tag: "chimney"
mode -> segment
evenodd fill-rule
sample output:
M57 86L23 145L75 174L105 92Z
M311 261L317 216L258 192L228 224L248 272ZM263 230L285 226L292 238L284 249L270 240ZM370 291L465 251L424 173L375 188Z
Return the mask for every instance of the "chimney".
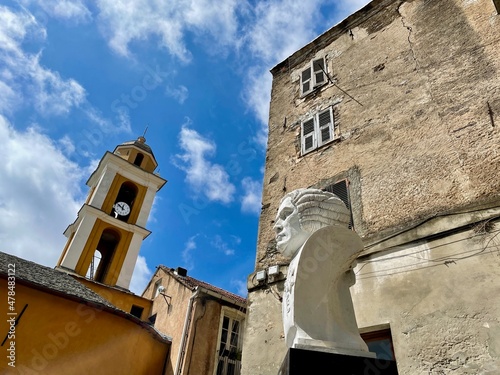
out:
M185 277L186 275L187 277L187 271L186 269L181 267L177 267L174 272L176 275Z

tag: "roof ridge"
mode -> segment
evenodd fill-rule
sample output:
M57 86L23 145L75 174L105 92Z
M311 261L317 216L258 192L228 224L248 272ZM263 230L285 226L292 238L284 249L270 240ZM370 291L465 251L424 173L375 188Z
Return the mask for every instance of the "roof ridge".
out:
M197 287L201 287L212 291L234 300L234 301L246 304L247 300L246 298L222 288L214 285L205 281L198 279L188 275L184 276L179 275L175 273L175 269L161 265L158 266L170 274L177 280L187 287L193 290Z

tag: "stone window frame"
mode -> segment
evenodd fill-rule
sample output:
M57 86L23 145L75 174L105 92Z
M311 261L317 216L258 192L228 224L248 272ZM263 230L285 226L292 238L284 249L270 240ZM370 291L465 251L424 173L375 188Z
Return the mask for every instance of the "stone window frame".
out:
M338 138L338 136L335 132L335 113L332 105L318 112L302 121L301 122L300 136L301 154L303 156L331 142ZM324 139L325 131L328 131L328 137ZM325 116L326 113L328 116L328 120Z
M309 62L307 67L300 72L300 88L301 98L313 92L320 87L327 83L327 75L328 69L327 62L325 57L322 57L313 59ZM308 87L305 89L303 88Z

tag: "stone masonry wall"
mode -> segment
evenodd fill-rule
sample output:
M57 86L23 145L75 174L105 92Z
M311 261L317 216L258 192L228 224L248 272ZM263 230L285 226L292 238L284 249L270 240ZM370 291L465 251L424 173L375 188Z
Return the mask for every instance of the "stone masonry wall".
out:
M401 231L425 220L442 214L500 206L499 152L500 132L500 16L491 0L376 0L307 45L274 68L270 108L268 145L256 259L256 271L274 264L288 264L275 249L273 223L281 197L294 189L312 186L323 188L347 177L355 230L366 242ZM363 282L354 295L355 309L364 327L393 321L400 357L409 356L400 373L413 374L426 373L490 373L481 358L487 356L489 335L498 330L499 305L491 307L485 299L488 293L498 291L498 277L495 266L486 272L480 269L481 262L475 262L455 273L434 272L428 276L421 270L416 278L406 279L402 276L390 281L390 287L379 289L395 295L387 300L395 308L389 312L382 299L374 300L370 291L383 282L376 278ZM281 324L281 305L282 281L263 286L256 283L254 273L249 278L249 305L243 353L243 375L275 375L285 349ZM333 106L339 139L305 155L300 154L300 122L328 106ZM453 369L452 360L425 347L427 338L439 327L424 328L431 320L440 318L444 327L451 321L457 336L456 362L475 362L469 371L459 366ZM305 97L300 96L300 73L312 59L326 56L330 82ZM438 302L445 297L432 290L442 284L432 277L446 278L446 288L460 286L459 290L479 288L474 282L484 279L490 273L494 279L471 303L463 296L454 304ZM422 290L407 288L418 284L427 281L426 308L419 316L412 308L412 301L422 297ZM458 349L463 341L465 346L481 341L474 360L461 357L467 350ZM413 326L421 335L413 346L403 339L409 338ZM447 330L442 328L441 336L430 342L437 351ZM461 273L471 269L466 289L461 283ZM474 334L482 324L494 327ZM398 295L405 295L404 303L398 307ZM463 321L467 334L459 333ZM466 251L466 246L449 250ZM371 303L368 307L363 304L367 297ZM452 342L451 332L445 342ZM454 299L457 293L447 293Z
M330 31L339 35L322 49L315 48L329 31L292 56L274 69L269 125L269 134L263 197L263 209L260 221L256 270L280 259L273 250L273 222L280 199L285 193L300 187L319 186L324 181L349 177L355 229L363 237L396 227L401 227L416 220L469 205L498 199L500 180L496 175L500 158L498 147L500 139L500 81L498 73L500 66L500 19L491 0L386 1L372 2L383 8L368 17L362 14ZM333 104L340 139L304 156L300 156L300 122L311 114ZM300 98L300 73L314 57L327 56L329 74L335 84L328 83L317 92ZM355 20L364 17L368 19L357 26Z

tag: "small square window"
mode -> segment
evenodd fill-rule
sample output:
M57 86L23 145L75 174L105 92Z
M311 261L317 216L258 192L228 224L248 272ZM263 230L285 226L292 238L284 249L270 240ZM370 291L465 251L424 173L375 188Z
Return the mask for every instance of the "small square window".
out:
M144 308L140 306L134 305L132 305L130 312L130 314L135 316L140 319L142 315Z
M322 85L327 82L326 71L326 66L324 58L320 58L311 61L307 68L301 72L301 95L303 96L313 91L318 87Z

